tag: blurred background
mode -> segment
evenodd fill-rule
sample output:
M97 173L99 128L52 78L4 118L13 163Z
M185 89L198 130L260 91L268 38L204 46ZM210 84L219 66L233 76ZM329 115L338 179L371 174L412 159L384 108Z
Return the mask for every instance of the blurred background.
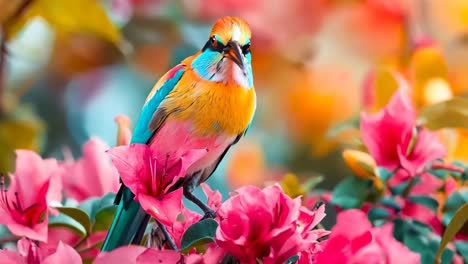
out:
M344 147L360 147L359 131L356 126L360 111L376 111L396 88L388 72L398 71L407 76L417 91L415 101L421 106L466 93L468 88L468 1L456 0L159 0L0 0L1 43L0 72L0 171L12 171L13 150L17 148L35 149L45 157L63 158L63 152L71 151L76 158L80 155L81 145L92 136L97 136L111 146L116 144L117 126L113 119L120 114L128 115L134 125L147 94L162 75L184 58L198 51L207 40L213 21L225 15L240 16L250 23L253 33L252 45L254 80L258 101L255 123L248 134L229 154L209 183L225 193L244 184L262 185L266 182L282 180L289 173L288 183L323 177L320 187L328 189L349 173L340 154Z

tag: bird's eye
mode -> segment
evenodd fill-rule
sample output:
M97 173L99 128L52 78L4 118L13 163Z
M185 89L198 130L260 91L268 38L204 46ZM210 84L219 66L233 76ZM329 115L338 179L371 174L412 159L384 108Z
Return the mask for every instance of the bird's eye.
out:
M218 43L218 42L215 36L212 36L210 39L210 43L212 47L216 47Z
M242 51L244 55L248 55L246 54L250 53L250 43L245 44L242 48Z

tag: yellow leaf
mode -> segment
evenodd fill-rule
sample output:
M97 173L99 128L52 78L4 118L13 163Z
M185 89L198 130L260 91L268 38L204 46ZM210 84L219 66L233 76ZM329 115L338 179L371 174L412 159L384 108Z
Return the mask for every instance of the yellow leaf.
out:
M434 263L436 264L440 263L440 258L443 252L443 251L447 245L455 236L462 228L468 221L468 204L465 204L457 210L453 218L452 218L445 231L442 238L441 243L437 252L436 259Z
M93 33L101 36L106 39L111 41L115 44L119 44L121 37L119 31L112 23L104 10L96 0L34 0L30 5L23 13L21 17L17 19L13 27L8 29L8 36L12 38L24 25L30 19L37 16L43 17L52 27L58 31L67 33L80 32L84 32Z
M14 158L14 151L17 149L28 149L38 151L40 143L40 139L39 135L42 130L42 125L39 121L31 120L5 119L0 120L0 153L3 153L0 156L0 172L6 172L11 171Z
M439 103L435 104L422 108L419 114L418 118L421 124L425 125L428 129L453 128L468 128L468 98L458 97L454 97L453 99Z
M305 194L305 190L303 188L296 175L295 175L291 173L287 173L281 181L280 184L283 190L289 197L294 198Z

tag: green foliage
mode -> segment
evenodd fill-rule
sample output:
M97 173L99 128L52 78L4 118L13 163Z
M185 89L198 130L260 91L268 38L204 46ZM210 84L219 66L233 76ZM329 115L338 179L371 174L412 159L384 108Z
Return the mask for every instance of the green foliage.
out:
M443 209L444 213L442 220L442 221L444 225L448 225L451 220L454 216L456 211L462 206L467 203L468 203L468 192L466 191L456 191L451 195L449 196L445 204Z
M396 239L402 242L412 251L419 253L421 256L421 263L431 263L435 262L437 249L440 241L440 237L432 233L432 229L425 224L418 221L412 220L408 220L399 218L394 220L394 235ZM454 252L448 249L443 252L442 259L442 264L451 264L454 254Z
M372 189L373 182L370 180L366 180L355 177L347 177L337 185L333 191L332 196L331 203L339 206L344 209L359 208L370 194Z
M401 210L401 206L396 202L394 197L392 196L385 196L387 197L383 197L377 202L379 203L386 206L391 208L397 211L399 211Z
M457 250L462 257L464 262L464 263L468 263L468 242L464 241L457 241L454 243Z
M455 236L468 222L468 203L466 203L458 209L448 225L443 235L442 240L439 247L437 251L436 259L433 263L439 263L439 259L442 254L442 264L444 259L444 257L442 252L446 251L445 247L447 246L447 245Z
M419 112L419 119L423 125L430 129L451 128L468 128L468 99L463 97L453 97L455 98L425 107Z
M48 223L49 227L64 227L73 231L78 234L82 237L84 237L87 235L87 231L85 227L77 221L74 218L62 213L61 213L56 216L49 216L49 220Z
M390 215L389 211L383 208L378 207L374 207L370 209L368 213L368 217L371 222L375 222L379 220L385 220L389 218L390 216Z
M92 198L87 200L80 204L77 208L73 207L59 207L55 208L61 213L57 216L53 216L49 217L49 226L60 226L68 228L74 231L84 237L88 236L94 232L108 230L112 221L112 219L115 213L115 206L112 204L115 197L115 193L109 193L101 198Z
M77 208L69 207L57 207L56 209L63 214L73 219L77 222L85 229L87 235L91 232L91 222L89 217L87 213Z
M438 201L433 198L428 196L419 195L417 196L409 196L408 199L412 202L420 204L425 206L432 210L432 211L436 213L437 211L438 205Z
M378 178L384 182L386 182L393 174L394 173L385 168L381 167L377 167L376 169Z
M106 230L109 228L116 209L114 203L115 193L109 193L100 198L91 198L85 201L79 205L80 209L86 212L90 219L92 227L92 232Z
M205 245L209 243L214 242L214 238L218 224L215 220L211 219L205 219L194 224L187 229L183 235L181 242L181 252L187 253L193 248L197 248L197 251L202 250Z

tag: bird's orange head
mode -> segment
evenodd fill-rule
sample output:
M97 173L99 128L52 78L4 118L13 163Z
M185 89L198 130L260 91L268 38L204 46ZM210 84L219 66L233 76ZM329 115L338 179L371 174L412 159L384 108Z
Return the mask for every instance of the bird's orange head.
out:
M230 82L234 82L238 85L248 88L253 87L253 82L250 47L251 32L248 23L241 19L236 17L223 17L214 24L207 42L202 49L193 60L191 65L195 72L201 77L209 81L226 83Z

